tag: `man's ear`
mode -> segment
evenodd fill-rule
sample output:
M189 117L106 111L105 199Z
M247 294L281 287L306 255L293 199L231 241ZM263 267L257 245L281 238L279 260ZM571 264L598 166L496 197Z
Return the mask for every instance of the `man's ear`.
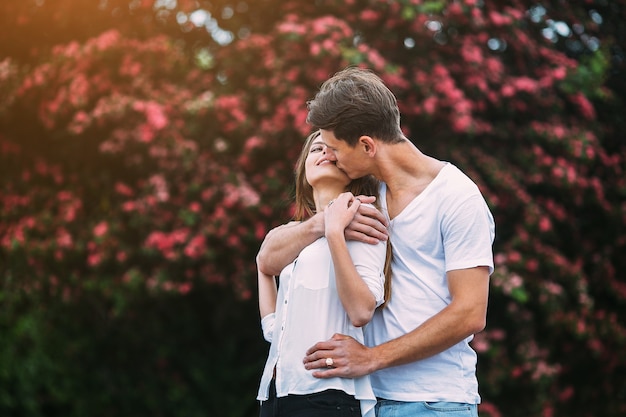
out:
M373 138L369 136L364 135L359 138L359 139L358 143L363 150L366 154L371 157L375 155L376 153L377 148L377 144Z

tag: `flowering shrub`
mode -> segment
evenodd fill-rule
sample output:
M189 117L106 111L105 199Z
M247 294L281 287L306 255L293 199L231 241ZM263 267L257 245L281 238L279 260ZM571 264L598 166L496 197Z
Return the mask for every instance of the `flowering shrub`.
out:
M0 297L7 302L0 324L9 336L0 346L0 359L8 370L0 379L0 409L7 414L40 415L181 414L198 415L208 407L203 393L213 391L219 400L232 394L231 415L255 415L254 390L264 353L256 318L254 257L267 230L289 219L293 179L292 168L307 132L305 103L328 76L347 65L362 65L378 72L398 96L405 134L427 153L456 164L478 182L496 218L495 263L487 329L472 342L479 355L481 416L576 416L624 414L626 393L624 382L626 335L624 264L626 180L624 173L623 68L616 57L619 27L611 18L626 6L621 0L611 9L600 2L562 2L428 1L269 1L222 5L204 1L116 1L87 3L65 0L56 3L5 2L0 19L17 34L15 44L0 40L7 53L0 63L0 259L3 275ZM46 37L30 38L44 18L51 28ZM89 375L70 369L72 362L91 367ZM96 358L111 350L120 352L99 363ZM85 15L93 16L90 28L82 23ZM224 363L214 363L209 356L225 357ZM146 383L154 366L156 382ZM8 366L17 359L29 367Z

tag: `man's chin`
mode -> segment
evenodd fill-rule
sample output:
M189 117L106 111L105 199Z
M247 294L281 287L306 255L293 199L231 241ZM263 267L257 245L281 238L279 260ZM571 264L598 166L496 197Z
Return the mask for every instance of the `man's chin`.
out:
M351 179L352 180L357 178L352 177L350 174L351 173L346 172L344 169L337 165L337 168L344 173L347 177Z

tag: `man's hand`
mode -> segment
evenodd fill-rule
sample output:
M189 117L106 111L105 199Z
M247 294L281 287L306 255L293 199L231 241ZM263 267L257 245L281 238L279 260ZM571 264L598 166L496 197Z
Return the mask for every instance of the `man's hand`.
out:
M322 378L341 377L354 378L366 375L375 370L372 364L372 360L371 349L361 344L351 337L340 334L335 334L330 340L317 343L307 351L303 362L306 369L320 369L312 373L313 377ZM327 365L327 358L332 359L332 366Z
M388 238L387 226L388 222L385 216L378 210L365 204L371 204L377 199L373 196L361 196L355 197L361 202L358 211L351 222L347 227L345 232L346 240L353 240L371 244L376 244L380 241L386 241Z

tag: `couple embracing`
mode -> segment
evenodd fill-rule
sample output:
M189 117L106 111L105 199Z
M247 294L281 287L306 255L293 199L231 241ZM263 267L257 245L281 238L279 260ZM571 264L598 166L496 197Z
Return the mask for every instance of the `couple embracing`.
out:
M308 106L307 121L316 131L308 137L296 166L295 220L268 232L257 257L260 313L264 336L271 344L257 399L261 401L261 417L350 416L402 417L407 416L477 416L477 406L480 402L476 372L476 354L468 343L485 326L490 275L493 271L492 245L495 232L493 217L477 186L455 166L424 154L402 134L396 98L377 75L364 69L348 68L328 79Z

